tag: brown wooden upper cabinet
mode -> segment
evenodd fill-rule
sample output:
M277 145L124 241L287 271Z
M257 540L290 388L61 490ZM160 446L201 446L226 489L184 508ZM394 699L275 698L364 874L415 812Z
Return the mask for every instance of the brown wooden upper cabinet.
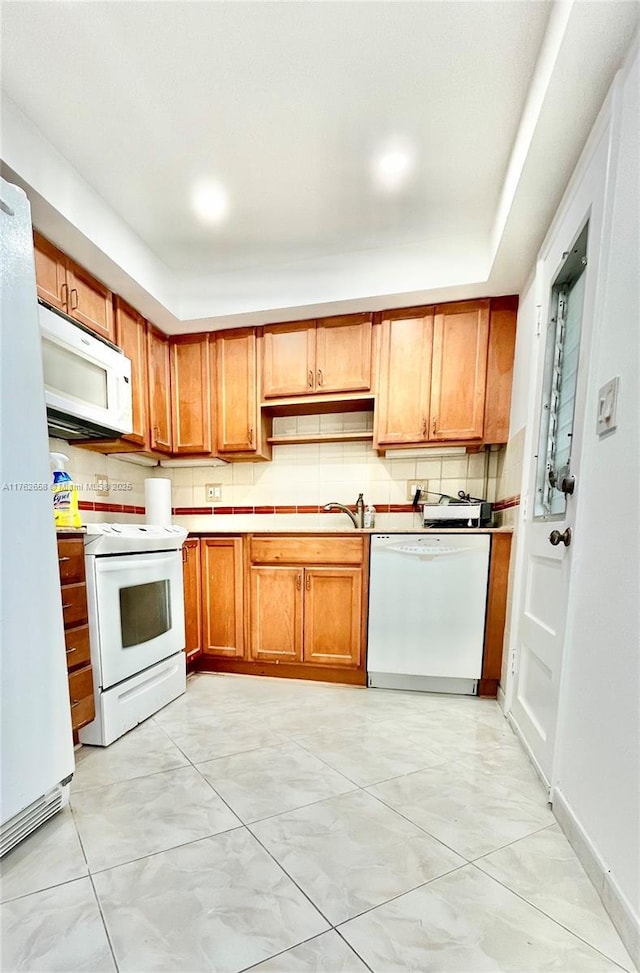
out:
M212 450L212 392L211 388L209 335L205 333L174 337L170 339L172 424L172 452L176 455L210 454Z
M34 231L34 248L36 279L38 295L45 302L61 310L102 337L115 343L115 335L112 292L38 233Z
M335 394L369 390L371 385L372 333L372 314L352 314L279 325L265 326L262 330L262 373L263 399L314 394Z
M489 327L489 300L484 300L436 307L434 321L429 440L437 441L482 440L483 433Z
M260 415L256 349L256 329L234 329L217 333L215 341L216 381L217 451L222 454L229 453L231 459L252 459L269 458L270 454L266 439L265 419Z
M114 299L116 343L131 362L131 373L133 416L133 431L121 438L126 441L147 447L149 437L148 406L147 347L146 322L140 314L124 302L119 296Z
M171 418L171 375L169 338L152 326L148 324L147 333L148 378L149 430L149 444L151 449L159 452L170 453L172 448Z
M377 400L375 445L400 445L442 442L480 442L483 436L489 326L489 299L431 307L406 309L386 313L382 320L380 374Z

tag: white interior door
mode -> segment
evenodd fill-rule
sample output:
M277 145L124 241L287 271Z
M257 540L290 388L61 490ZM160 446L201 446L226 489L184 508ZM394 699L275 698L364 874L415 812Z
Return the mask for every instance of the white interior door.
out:
M582 406L585 369L580 370L580 352L585 291L588 229L585 225L573 244L563 250L553 249L542 267L542 288L547 297L546 328L542 328L539 353L536 427L540 433L532 438L536 444L530 460L527 516L524 527L524 568L517 645L517 667L510 715L547 784L551 783L552 775L572 553L571 544L574 528L579 479L580 430Z

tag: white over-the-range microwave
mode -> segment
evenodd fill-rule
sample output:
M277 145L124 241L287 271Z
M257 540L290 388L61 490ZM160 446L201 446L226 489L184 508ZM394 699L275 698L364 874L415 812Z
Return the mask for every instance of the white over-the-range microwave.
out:
M120 350L90 333L60 312L40 303L39 308L44 385L49 434L66 440L96 438L114 438L132 432L132 407L131 362Z

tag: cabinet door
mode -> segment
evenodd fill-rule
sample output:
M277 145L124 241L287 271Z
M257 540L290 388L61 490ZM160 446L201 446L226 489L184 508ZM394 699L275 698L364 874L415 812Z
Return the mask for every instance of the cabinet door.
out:
M300 662L302 658L302 594L303 569L292 567L259 567L251 566L250 573L250 651L253 660L288 662Z
M489 300L439 306L435 312L429 439L433 441L447 441L481 439L483 432L487 363L489 312Z
M172 445L174 454L210 454L212 449L211 434L211 415L212 411L211 394L209 337L206 333L171 339L171 393L172 415Z
M143 446L147 446L148 428L148 388L146 334L146 322L141 316L118 297L115 297L115 315L116 343L131 362L131 371L133 414L133 431L121 438Z
M188 663L202 654L202 596L200 550L200 541L196 538L189 538L184 543L182 550L185 627L185 650Z
M307 321L264 327L262 344L263 352L263 398L305 394L316 390L315 351L315 321Z
M321 319L317 321L316 334L316 391L330 393L369 390L371 386L372 332L371 314L354 314Z
M66 280L66 257L54 246L38 233L34 231L34 253L36 280L38 296L47 303L63 311L67 311L68 291Z
M376 412L376 442L382 444L426 443L428 436L433 330L433 310L426 308L386 316L382 323L380 370Z
M115 335L113 313L113 296L111 291L81 267L68 259L67 263L68 309L70 315L96 333L114 343Z
M313 567L305 569L304 636L304 662L328 665L358 666L361 658L362 571L358 568Z
M151 449L167 453L171 453L171 393L169 340L149 324L147 334L148 374L149 396L148 400L149 412L150 445Z
M242 539L238 537L201 538L201 558L203 605L203 651L205 655L238 658L244 656Z
M255 329L220 333L216 337L217 381L217 414L218 452L245 452L256 450L258 413L256 362L256 344Z

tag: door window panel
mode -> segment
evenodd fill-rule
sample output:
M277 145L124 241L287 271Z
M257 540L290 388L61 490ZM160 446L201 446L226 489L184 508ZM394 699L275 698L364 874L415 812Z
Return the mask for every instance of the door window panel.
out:
M536 482L535 518L562 517L566 510L566 496L560 488L562 479L570 475L571 455L582 318L586 277L586 256L588 229L587 224L572 248L552 286L550 319L547 327L543 389Z

